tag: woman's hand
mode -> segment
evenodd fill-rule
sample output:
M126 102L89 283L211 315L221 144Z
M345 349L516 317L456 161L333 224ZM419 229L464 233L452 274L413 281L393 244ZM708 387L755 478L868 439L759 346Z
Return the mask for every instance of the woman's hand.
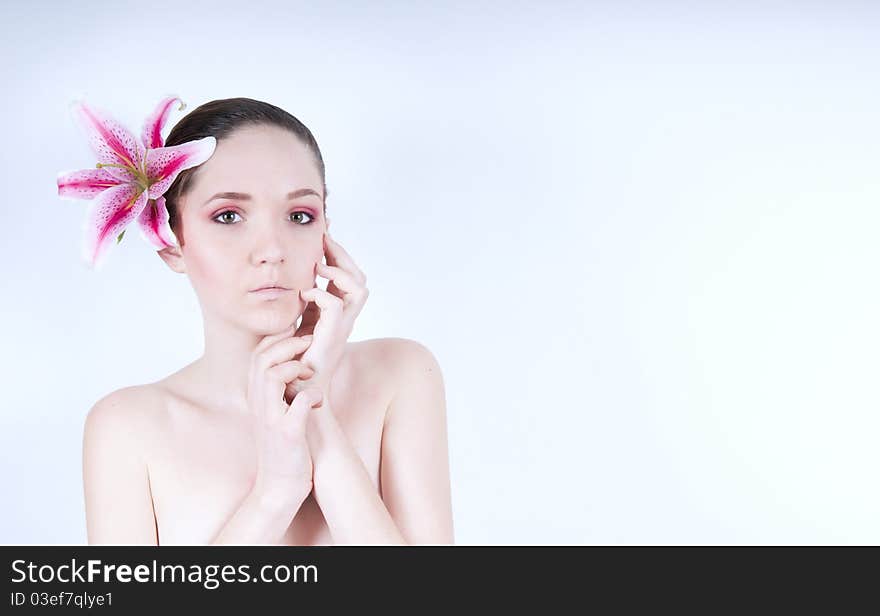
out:
M323 396L319 388L310 387L297 394L289 406L283 397L287 383L299 378L309 378L314 372L302 362L291 359L298 353L305 351L310 343L310 337L291 337L292 327L280 333L264 337L255 348L251 357L248 382L247 403L254 419L257 453L257 468L254 487L264 501L280 508L297 507L313 488L313 464L306 437L306 426L311 408L321 404Z
M329 280L326 291L316 287L300 293L301 297L308 302L299 327L295 335L313 335L313 340L304 354L300 357L300 361L314 369L314 375L290 382L285 391L285 399L289 399L305 388L317 387L323 392L325 400L329 398L329 388L335 371L344 353L346 342L353 329L355 320L365 304L369 293L365 285L366 277L348 253L325 232L324 237L324 249L327 265L316 263L316 273Z

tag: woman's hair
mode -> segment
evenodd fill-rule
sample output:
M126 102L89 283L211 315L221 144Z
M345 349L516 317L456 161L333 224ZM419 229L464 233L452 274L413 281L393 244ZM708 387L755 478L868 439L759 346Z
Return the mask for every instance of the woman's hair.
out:
M168 147L210 136L217 138L218 144L239 128L263 125L274 126L288 130L300 139L312 153L320 173L324 197L324 212L326 216L326 202L327 192L324 162L318 145L310 130L294 116L277 106L257 100L239 97L211 101L196 108L180 120L169 133L164 145ZM201 166L181 171L164 195L169 217L169 224L180 245L184 244L182 222L179 214L180 199L185 196Z

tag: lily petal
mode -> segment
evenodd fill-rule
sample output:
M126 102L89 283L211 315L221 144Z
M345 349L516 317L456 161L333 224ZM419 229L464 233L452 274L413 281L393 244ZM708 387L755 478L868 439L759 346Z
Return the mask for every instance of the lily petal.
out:
M149 198L156 199L166 192L180 172L203 163L210 158L216 147L216 138L211 136L184 143L179 145L148 150L146 156L147 173L152 183L149 188Z
M172 104L178 100L181 104L178 110L182 111L186 106L180 98L175 96L170 96L161 100L153 112L147 119L144 124L142 131L142 141L145 147L149 149L155 149L163 147L164 141L161 135L162 130L172 109Z
M120 184L101 193L94 200L90 208L85 226L85 240L83 248L83 256L87 263L96 269L101 265L108 250L116 241L117 237L130 222L139 216L147 203L147 195L139 186L132 184Z
M158 249L169 247L177 246L177 239L170 227L168 223L169 219L169 215L166 206L164 197L160 197L155 200L150 200L138 218L138 223L143 237Z
M118 185L122 182L109 172L108 168L95 168L62 173L57 176L58 195L63 198L78 199L92 199L105 190Z
M72 104L71 111L75 118L83 129L91 147L101 163L110 164L118 164L137 169L145 154L145 148L128 129L105 113L88 105L84 102L79 101ZM118 167L106 167L107 171L115 177L124 182L135 181L135 176L131 171Z

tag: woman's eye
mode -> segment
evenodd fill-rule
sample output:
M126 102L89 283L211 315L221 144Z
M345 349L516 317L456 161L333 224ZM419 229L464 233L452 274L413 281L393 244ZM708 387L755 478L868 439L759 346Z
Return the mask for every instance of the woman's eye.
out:
M313 219L312 215L307 212L303 211L299 211L292 213L293 216L300 215L304 215L308 217L309 218L308 222L302 223L303 224L310 224L313 220Z
M238 215L237 212L231 211L224 211L216 216L213 220L217 220L221 218L222 217L229 215ZM221 223L223 224L232 224L230 223L232 222L227 219L226 220ZM222 221L217 221L220 222Z
M222 224L229 225L235 223L234 219L230 220L229 218L222 218L230 215L233 216L238 216L237 212L231 210L227 210L219 214L212 219ZM306 222L298 222L302 227L313 222L314 218L310 213L303 211L292 212L291 216L303 215L309 218Z

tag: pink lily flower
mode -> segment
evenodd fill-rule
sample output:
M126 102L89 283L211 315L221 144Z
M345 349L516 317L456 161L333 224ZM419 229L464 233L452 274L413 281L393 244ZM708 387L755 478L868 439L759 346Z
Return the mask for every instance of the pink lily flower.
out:
M100 162L92 169L63 172L57 176L58 195L63 198L78 199L93 199L84 228L83 258L94 270L100 267L114 239L119 243L128 225L135 219L143 237L158 249L177 245L177 241L168 223L168 214L163 196L180 172L203 163L210 158L216 147L216 139L212 136L165 148L161 133L174 101L181 101L180 111L186 106L177 96L163 98L144 124L140 141L127 129L109 116L79 101L72 105L72 113L84 129L90 145Z

